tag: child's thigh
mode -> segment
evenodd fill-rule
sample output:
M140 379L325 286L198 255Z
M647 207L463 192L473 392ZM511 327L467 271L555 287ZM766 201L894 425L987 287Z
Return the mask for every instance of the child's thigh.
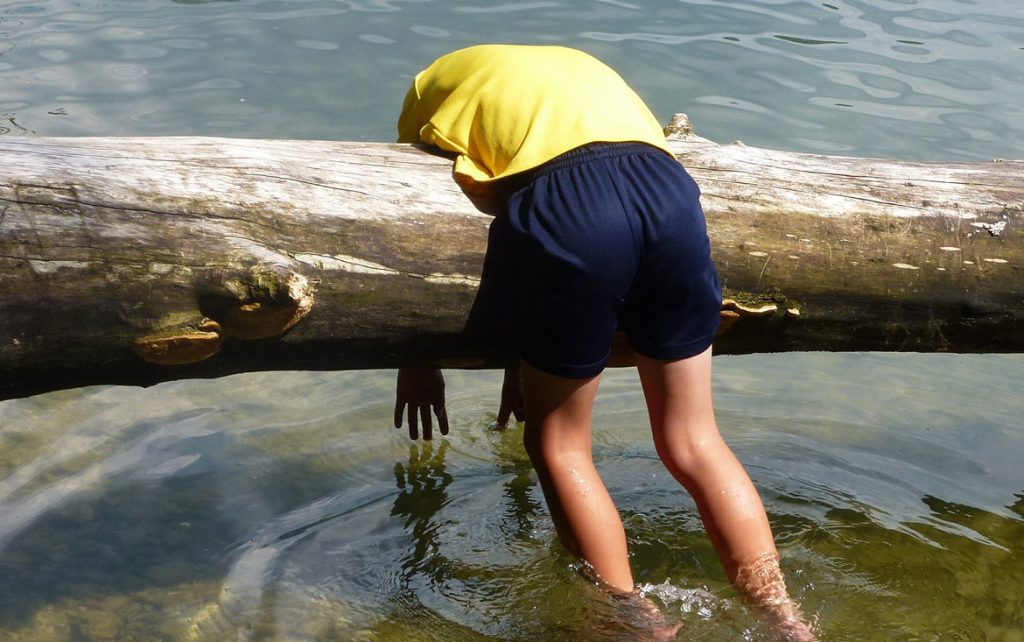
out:
M512 233L516 236L512 279L516 302L515 331L520 356L538 369L564 377L583 378L598 374L606 364L623 300L634 279L638 263L638 246L634 230L612 194L591 194L589 207L574 198L563 195L550 199L545 198L509 202L516 207L510 211Z
M664 187L661 193L668 201L660 207L650 211L644 223L644 259L623 306L621 323L635 351L652 358L670 360L689 357L705 351L713 342L720 316L721 288L717 272L711 257L710 245L696 187L688 175L680 171L682 179Z

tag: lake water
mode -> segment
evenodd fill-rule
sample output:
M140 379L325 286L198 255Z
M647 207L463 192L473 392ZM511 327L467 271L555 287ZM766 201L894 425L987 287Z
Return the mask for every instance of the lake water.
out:
M391 425L394 372L262 373L141 388L95 387L0 403L0 640L547 640L634 639L638 623L587 583L557 541L521 443L521 429L493 430L500 373L448 371L450 437L415 445ZM0 135L206 135L391 141L399 105L412 75L440 53L476 42L566 43L590 51L618 68L663 119L684 110L704 137L778 149L893 158L971 160L1024 157L1024 5L1018 0L841 0L444 2L425 0L51 0L0 3ZM989 355L787 354L716 358L715 391L721 426L764 496L794 593L827 640L1024 640L1024 357ZM595 456L625 517L637 579L687 640L771 639L728 586L690 500L663 471L653 451L635 373L623 370L605 376L595 422Z

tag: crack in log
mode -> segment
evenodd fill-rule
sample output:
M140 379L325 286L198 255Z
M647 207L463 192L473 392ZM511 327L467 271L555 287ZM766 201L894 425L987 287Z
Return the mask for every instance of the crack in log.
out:
M255 225L278 231L277 227L258 218L253 219L214 212L195 213L187 210L176 211L158 210L150 208L132 207L81 200L77 200L75 204L100 210L108 210L116 212L150 214L159 217L168 217L180 219L195 220L205 222L211 219L227 221L233 221ZM7 198L0 196L0 202L16 205L24 205L48 207L55 209L62 206L55 204L20 200ZM77 208L76 213L83 216L82 208Z
M849 158L837 157L793 154L798 156L792 164L786 164L781 152L777 163L765 163L750 159L737 160L729 159L713 161L716 165L704 165L686 161L701 160L687 157L687 153L678 154L678 160L688 168L697 168L709 170L719 169L743 171L737 167L751 167L764 168L781 173L824 175L832 177L848 178L859 181L878 180L887 180L878 173L867 174L838 172L834 168L823 170L807 168L805 163L795 161L809 159L824 162L843 162L850 165ZM918 170L913 173L913 179L916 183L909 183L894 173L892 178L888 180L910 187L920 184L936 183L941 184L964 185L965 181L961 179L941 180L921 175L919 170L939 170L945 172L959 172L981 175L975 164L970 165L962 163L895 162L887 160L871 159L856 159L857 163L875 162L879 168L902 170L909 167ZM970 181L970 186L989 187L999 187L1007 184L1001 183L982 182ZM1024 161L1013 161L999 165L1019 166L1024 170ZM1017 180L1007 185L1011 187L1019 187L1024 181ZM708 150L702 149L693 153L708 154Z
M212 157L206 158L202 161L194 161L186 158L176 157L170 157L164 158L151 156L141 159L135 156L127 155L121 150L111 150L106 153L78 151L73 150L96 150L96 147L76 147L71 143L66 144L62 141L59 147L59 151L47 155L48 160L59 160L66 157L75 158L87 158L101 160L117 160L129 164L135 165L141 162L166 163L172 163L178 166L208 167L211 160L222 160L226 163L238 159L234 157ZM22 154L39 155L38 147L50 145L48 138L33 139L33 142L27 143L32 149L20 149L7 147L12 144L19 144L14 140L0 142L0 154Z
M814 192L806 190L788 187L776 183L771 189L790 193L812 195L816 198L835 198L860 202L874 205L889 206L902 209L918 210L924 212L939 209L933 206L927 207L859 196L848 194L825 192ZM751 203L752 199L745 195L738 195L722 196L706 188L707 182L701 185L701 194L727 201L732 201L746 203ZM738 185L750 187L758 187L758 183L748 183L740 181L723 180L716 181L728 185ZM895 215L901 218L913 218L913 215ZM831 215L819 214L820 218L829 218ZM849 214L835 215L836 216L850 216ZM926 214L920 214L916 216L922 217ZM941 214L930 215L937 216Z
M403 273L401 271L375 262L345 255L321 255L302 253L292 253L287 254L295 260L320 270L337 269L345 272L396 276Z
M456 273L449 274L437 272L430 273L398 270L378 263L356 257L340 255L319 255L299 253L288 253L293 259L322 271L334 269L350 273L384 276L403 276L421 279L427 282L448 285L466 285L472 287L479 287L480 277Z
M240 175L245 176L261 178L284 182L292 182L325 188L343 193L357 194L372 199L380 197L372 193L350 188L292 177L246 172L240 172Z
M820 175L832 178L843 178L863 182L875 181L885 185L918 188L928 185L945 185L961 187L968 183L971 187L1000 188L1011 190L1018 190L1024 187L1024 181L1004 183L971 181L967 182L963 179L942 180L931 178L914 177L915 183L908 183L905 178L894 177L888 180L876 174L845 173L834 171L809 169L799 164L792 165L759 163L754 161L744 160L741 165L768 169L782 173L801 175ZM680 154L678 160L689 170L742 173L757 176L757 172L733 166L713 165L711 166L688 162L685 154ZM957 171L958 165L918 163L921 169L941 169L945 171ZM1018 163L1014 162L1010 165L1021 165L1021 175L1024 175L1024 162ZM977 173L973 168L964 168L958 171ZM814 157L827 160L831 157Z
M406 275L417 278L421 278L427 282L448 285L464 285L478 289L481 279L480 278L467 275L457 274L448 274L436 273L426 274L410 272Z

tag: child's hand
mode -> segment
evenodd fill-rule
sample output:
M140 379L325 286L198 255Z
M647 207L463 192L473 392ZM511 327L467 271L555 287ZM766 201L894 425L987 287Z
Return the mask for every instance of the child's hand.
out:
M398 373L396 389L396 402L394 416L395 429L402 426L402 417L407 407L407 417L410 439L417 440L419 420L423 425L423 439L432 440L432 430L431 409L437 418L441 434L447 435L449 428L445 405L445 388L443 376L440 369L432 368L401 368Z
M498 426L503 427L507 425L510 416L514 416L516 421L523 421L525 417L525 403L520 380L518 367L510 367L505 369L501 395L500 405L496 420Z

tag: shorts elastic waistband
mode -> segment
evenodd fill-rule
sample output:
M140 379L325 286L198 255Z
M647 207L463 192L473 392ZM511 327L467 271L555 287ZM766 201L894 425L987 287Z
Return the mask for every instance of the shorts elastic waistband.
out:
M556 157L538 167L531 174L533 178L538 176L600 158L650 153L665 154L660 149L648 144L636 142L598 142L588 144L575 148Z

